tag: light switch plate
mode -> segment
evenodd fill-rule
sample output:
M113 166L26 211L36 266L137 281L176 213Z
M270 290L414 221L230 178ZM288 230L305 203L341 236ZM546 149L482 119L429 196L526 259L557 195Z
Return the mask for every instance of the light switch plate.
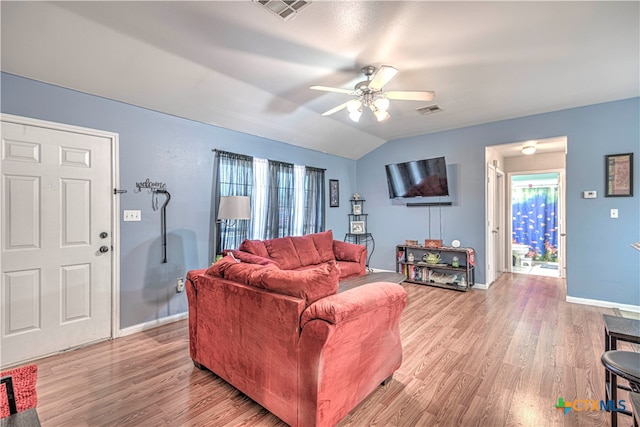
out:
M586 190L588 191L583 191L583 198L586 199L595 199L597 196L597 192L594 190Z
M127 222L130 221L141 221L141 211L139 210L124 210L123 215L123 221Z
M618 218L618 209L610 209L610 218Z

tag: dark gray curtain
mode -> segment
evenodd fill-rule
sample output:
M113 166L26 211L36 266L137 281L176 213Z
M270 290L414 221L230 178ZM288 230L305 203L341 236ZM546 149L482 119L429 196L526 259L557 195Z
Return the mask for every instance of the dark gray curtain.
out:
M311 167L305 167L305 203L304 212L303 231L304 235L324 231L325 227L325 188L324 169L320 169Z
M216 184L214 187L214 197L216 201L215 218L217 218L220 196L252 196L253 174L253 158L249 156L216 150ZM226 249L237 249L242 241L249 238L250 220L238 220L231 223L222 222L218 223L217 255Z
M269 180L267 200L267 210L266 239L288 236L292 235L294 230L293 214L294 206L294 165L292 164L269 160Z

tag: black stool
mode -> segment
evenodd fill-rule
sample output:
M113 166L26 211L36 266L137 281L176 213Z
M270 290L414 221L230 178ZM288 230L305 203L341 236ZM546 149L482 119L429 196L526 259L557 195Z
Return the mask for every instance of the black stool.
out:
M640 353L626 351L610 350L603 353L601 357L601 361L606 369L611 373L611 383L607 386L614 387L618 387L629 390L628 388L617 385L617 381L616 377L620 377L626 379L629 384L631 392L640 393ZM635 412L632 414L627 411L621 411L623 414L634 416L634 427L638 427L638 409L635 404L634 394L631 394L631 405ZM612 425L616 425L615 415L612 411Z
M601 360L606 369L610 371L613 374L626 379L629 383L631 390L637 393L640 393L640 353L614 350L604 352L601 357Z

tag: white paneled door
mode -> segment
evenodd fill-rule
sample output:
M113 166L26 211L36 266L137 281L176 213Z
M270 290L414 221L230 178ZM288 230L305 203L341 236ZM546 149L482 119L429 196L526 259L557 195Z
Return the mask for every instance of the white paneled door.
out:
M2 200L1 318L1 337L0 364L7 366L110 337L112 326L112 179L112 138L84 133L18 123L2 120Z

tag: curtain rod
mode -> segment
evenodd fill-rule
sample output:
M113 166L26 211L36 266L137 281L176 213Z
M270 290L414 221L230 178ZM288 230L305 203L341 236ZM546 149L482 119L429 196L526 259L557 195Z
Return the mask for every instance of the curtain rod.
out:
M223 153L246 157L251 158L253 158L253 156L242 154L230 152L226 151L215 148L210 151L217 153ZM326 171L326 168L318 168L318 167L304 165L306 169L307 168L308 168L321 171ZM291 163L280 161L269 159L266 160L285 164L291 164Z

